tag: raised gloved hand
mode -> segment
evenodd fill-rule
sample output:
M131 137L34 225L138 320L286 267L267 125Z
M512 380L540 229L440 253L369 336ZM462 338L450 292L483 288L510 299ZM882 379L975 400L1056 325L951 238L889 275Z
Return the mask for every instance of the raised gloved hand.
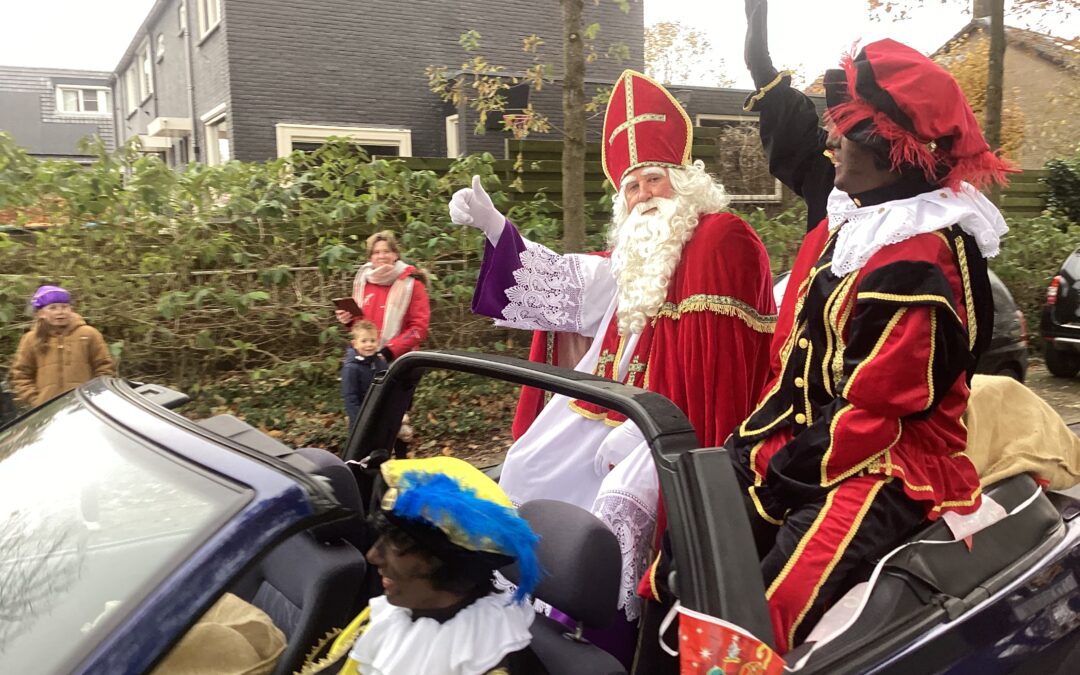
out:
M779 73L773 65L768 47L767 24L767 0L744 0L747 28L744 49L744 60L751 74L756 88L761 88L773 81Z
M497 245L506 221L505 216L495 208L490 197L483 188L479 176L473 176L472 187L461 189L454 193L449 205L450 216L453 223L461 225L468 225L482 230L493 246Z

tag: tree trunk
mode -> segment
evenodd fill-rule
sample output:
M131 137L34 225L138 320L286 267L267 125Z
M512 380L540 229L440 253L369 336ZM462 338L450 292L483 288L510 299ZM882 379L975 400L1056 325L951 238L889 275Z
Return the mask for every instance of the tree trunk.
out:
M1004 66L1006 45L1004 27L1004 0L990 0L990 47L988 61L987 93L984 126L985 137L992 150L999 150L1001 142ZM1000 191L994 186L991 196L995 204L999 202Z
M987 97L984 124L985 137L992 149L997 150L1001 143L1001 130L1005 50L1004 15L1004 0L992 0L990 28L990 48L988 62Z
M585 64L582 24L584 0L561 0L563 19L564 41L564 77L563 86L564 142L562 158L563 238L563 252L582 252L585 246L585 228L584 189L586 147L585 142L585 111L584 88Z

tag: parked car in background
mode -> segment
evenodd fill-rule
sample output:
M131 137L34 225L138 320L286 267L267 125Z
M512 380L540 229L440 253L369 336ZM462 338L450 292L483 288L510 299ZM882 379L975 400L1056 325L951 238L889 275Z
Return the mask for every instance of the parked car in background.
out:
M1047 290L1046 302L1043 308L1041 318L1041 331L1044 339L1046 365L1051 374L1060 377L1074 377L1080 370L1080 249L1076 249L1066 258L1057 274L1053 277Z
M982 356L976 369L978 373L1010 376L1021 382L1025 381L1028 365L1028 345L1029 335L1027 323L1022 311L1018 307L1007 287L994 272L990 271L989 275L995 307L993 336L989 347ZM774 279L774 298L779 308L785 292L790 272L785 272ZM1076 330L1080 334L1080 325Z

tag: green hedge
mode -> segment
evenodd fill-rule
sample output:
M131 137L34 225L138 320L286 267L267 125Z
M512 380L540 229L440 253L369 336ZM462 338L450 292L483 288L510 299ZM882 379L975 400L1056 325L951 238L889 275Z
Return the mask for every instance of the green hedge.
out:
M125 376L175 386L195 395L194 413L233 412L292 443L338 447L345 434L337 377L345 338L332 316L330 299L348 293L355 268L364 258L363 241L373 230L390 229L398 233L406 261L430 271L433 315L427 347L527 353L528 334L496 329L468 309L484 243L478 231L450 224L446 208L452 193L480 173L494 200L529 237L557 248L560 237L557 207L542 194L522 195L489 155L461 158L445 172L412 169L402 160L368 158L347 142L331 142L314 152L263 163L231 162L221 168L192 165L179 173L129 147L110 154L96 147L96 161L87 167L61 161L37 162L16 147L8 135L0 133L0 227L0 302L0 368L8 367L19 337L31 324L26 302L36 285L55 282L72 290L77 310L105 334ZM430 451L453 452L456 445L486 442L510 426L515 388L449 376L426 379L416 398L413 421L422 444ZM1064 219L1050 214L1013 223L1001 256L992 263L1035 325L1042 291L1067 248L1077 243L1077 230ZM761 209L743 214L763 238L776 273L789 270L804 232L805 209L800 206L770 217ZM590 236L590 247L603 248L604 233L598 230ZM48 224L27 234L30 224ZM606 198L596 208L611 208Z

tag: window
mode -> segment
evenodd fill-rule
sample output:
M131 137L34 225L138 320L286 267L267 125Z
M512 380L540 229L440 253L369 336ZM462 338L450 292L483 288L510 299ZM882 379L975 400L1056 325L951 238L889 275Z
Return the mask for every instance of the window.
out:
M698 114L696 120L695 141L713 142L715 151L712 156L695 152L695 157L704 161L710 171L716 175L734 201L755 202L777 202L782 200L782 185L769 173L768 162L760 141L758 119L754 116Z
M111 115L109 90L105 88L89 87L78 87L58 86L57 91L57 111L63 113L81 113L99 115Z
M411 129L364 127L329 126L279 123L275 125L276 131L278 157L286 157L294 150L308 151L333 137L346 138L363 147L371 155L398 156L411 156Z
M157 37L156 42L156 59L158 63L162 62L164 58L165 54L165 37L163 33L159 33Z
M447 157L456 158L462 155L459 142L459 115L455 114L446 117L445 121L446 137Z
M149 43L143 45L139 74L139 85L140 101L143 101L153 94L153 70L152 66L153 60L151 47Z
M178 35L183 35L187 28L187 9L185 0L181 0L177 7L178 21Z
M206 164L211 165L220 165L232 159L231 146L231 137L227 115L222 113L208 119L205 123L206 135Z
M218 25L221 19L221 0L196 0L197 4L199 21L200 37L205 36Z
M134 66L127 69L124 76L124 80L125 100L126 98L129 113L135 111L138 107L141 101L139 95L138 74Z
M173 167L177 168L186 166L189 161L189 137L184 137L177 140L172 149Z

